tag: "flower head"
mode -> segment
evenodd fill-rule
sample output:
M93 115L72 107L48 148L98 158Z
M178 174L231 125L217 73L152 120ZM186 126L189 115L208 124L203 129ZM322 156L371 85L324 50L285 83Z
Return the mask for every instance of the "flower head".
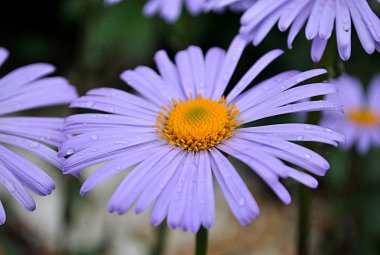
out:
M362 154L366 153L372 145L380 147L380 76L375 77L370 84L368 92L368 96L365 96L362 85L358 79L354 77L345 74L331 81L341 87L341 88L337 94L327 96L327 100L344 105L345 114L325 113L321 121L322 125L338 130L346 136L346 141L342 146L347 149L351 147L355 144L358 151Z
M181 13L182 9L182 5L185 3L190 14L197 15L203 10L203 6L206 0L148 0L144 8L144 14L147 16L152 16L158 13L160 16L168 22L171 23L175 22L179 17ZM108 4L114 4L119 2L122 0L104 0Z
M18 117L6 116L22 110L68 103L77 96L75 90L65 79L58 77L44 77L54 71L54 67L48 64L38 63L19 68L6 75L0 79L0 184L21 204L28 210L33 211L36 206L34 201L29 192L30 191L39 195L48 195L55 189L55 183L44 171L24 157L20 155L9 146L17 147L36 155L58 168L62 167L62 160L57 157L56 151L49 147L49 145L55 147L64 140L61 130L63 122L63 118L27 117ZM8 51L0 47L0 66L4 62L8 55ZM5 223L5 211L0 201L0 224Z
M349 60L351 53L351 40L352 26L354 26L364 49L369 55L376 51L380 52L380 20L372 10L366 0L280 0L276 1L258 0L247 8L241 19L241 26L240 33L248 36L254 45L258 45L265 37L276 23L281 31L285 31L290 28L288 38L288 47L291 48L293 41L306 22L305 36L308 40L312 40L311 56L314 62L320 61L326 47L327 42L330 38L335 24L337 44L340 57L344 60ZM219 8L226 5L241 2L241 0L221 1L213 0L208 3L209 9L214 7Z
M124 214L135 204L135 213L143 213L154 203L151 213L151 224L159 225L166 216L169 227L196 232L201 225L208 228L214 223L214 200L213 179L214 175L234 215L242 225L247 225L260 214L257 204L232 164L223 153L229 154L245 163L266 182L284 203L290 203L290 195L281 182L279 178L292 178L310 187L317 187L317 181L311 176L288 165L284 161L300 166L317 175L324 175L329 167L328 162L316 153L291 141L316 141L336 145L336 141L342 141L342 135L318 126L293 123L264 126L245 127L241 124L252 123L259 119L292 112L328 110L339 111L341 106L325 101L300 102L301 99L336 92L336 85L321 83L292 87L308 79L326 73L321 68L304 72L294 71L283 72L251 88L247 89L256 76L276 58L282 54L282 50L274 50L261 57L246 73L228 94L224 94L245 46L245 40L238 35L233 41L227 52L219 48L212 48L204 55L199 47L193 46L176 54L174 64L163 50L156 53L155 60L159 70L159 74L145 65L122 73L121 78L137 91L139 96L111 88L92 89L84 96L73 101L71 106L98 110L106 113L77 114L66 118L64 131L72 136L59 148L59 156L73 154L65 160L63 172L70 173L99 163L106 162L85 181L80 191L82 195L110 177L130 167L136 166L124 179L113 195L109 203L109 211Z
M165 20L170 23L177 21L181 13L182 9L182 5L185 4L188 10L191 15L197 15L204 11L207 0L148 0L144 8L144 14L147 16L152 16L158 13ZM252 2L257 0L241 0L240 2L234 3L229 6L232 10L245 10ZM115 4L121 2L121 0L105 0L105 4ZM220 11L224 9L224 7L213 6L215 11Z

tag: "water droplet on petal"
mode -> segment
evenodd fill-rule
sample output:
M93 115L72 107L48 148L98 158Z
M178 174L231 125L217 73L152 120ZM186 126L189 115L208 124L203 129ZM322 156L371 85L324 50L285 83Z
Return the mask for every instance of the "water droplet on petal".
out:
M87 101L86 104L87 107L92 107L95 103L91 101Z
M239 206L244 206L246 202L247 201L243 198L240 198L238 202Z
M34 142L30 142L29 145L30 148L34 148L35 149L40 147L40 144L36 142L32 141Z
M297 139L298 141L302 141L304 138L305 137L300 135L296 137L298 138Z
M3 183L4 187L11 193L14 193L16 190L14 184L6 180L4 180Z
M312 128L312 126L308 125L307 124L304 128L304 129L309 130L313 129Z
M327 132L332 132L332 129L328 128L323 129Z
M70 155L74 153L76 151L74 149L70 148L68 150L67 148L66 155Z
M98 136L96 135L91 135L90 138L92 141L98 140Z
M311 155L309 154L305 154L305 158L307 159L311 159Z

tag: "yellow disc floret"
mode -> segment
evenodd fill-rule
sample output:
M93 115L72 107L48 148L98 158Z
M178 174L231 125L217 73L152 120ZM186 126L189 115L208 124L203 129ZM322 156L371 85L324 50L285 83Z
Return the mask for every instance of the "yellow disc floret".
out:
M185 102L181 100L177 101L173 99L171 104L166 107L164 106L157 119L157 126L159 134L172 145L178 146L187 151L197 151L210 148L218 144L224 139L228 139L239 124L236 118L239 112L235 105L227 105L227 100L223 97L218 101L214 101L210 99L205 99L200 95L195 99L191 98Z
M358 109L354 110L348 111L348 116L349 120L353 122L358 125L362 126L371 127L380 124L380 118L375 112L368 109Z

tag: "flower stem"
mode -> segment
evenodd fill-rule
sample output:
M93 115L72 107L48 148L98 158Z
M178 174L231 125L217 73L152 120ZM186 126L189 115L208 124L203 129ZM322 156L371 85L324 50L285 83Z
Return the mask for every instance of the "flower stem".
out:
M153 245L151 250L149 254L152 255L159 255L164 254L164 250L166 241L167 231L167 227L165 223L160 224L157 229L157 234L156 241Z
M337 211L335 217L336 224L333 242L333 249L331 254L358 254L358 240L360 232L357 213L357 201L356 195L359 191L360 187L361 172L363 171L362 166L360 163L360 157L353 148L350 153L351 157L351 160L346 173L346 177L342 186L336 197Z
M205 228L201 227L196 234L195 247L195 255L205 255L207 254L208 236L208 230Z
M307 255L309 250L308 248L309 244L309 230L310 208L310 190L306 187L300 184L298 193L299 195L299 202L298 229L298 255Z

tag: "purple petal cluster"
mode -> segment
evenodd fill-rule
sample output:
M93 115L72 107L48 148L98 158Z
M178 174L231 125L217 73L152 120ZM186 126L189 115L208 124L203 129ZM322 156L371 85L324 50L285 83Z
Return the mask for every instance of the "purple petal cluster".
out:
M306 22L305 34L307 39L312 41L311 56L314 62L320 61L326 47L328 40L330 39L335 25L335 30L338 49L340 57L344 60L349 60L351 53L351 35L354 27L364 49L369 55L376 51L380 52L380 19L371 9L366 0L259 0L249 6L241 18L241 26L240 33L246 35L254 45L259 45L277 22L280 31L285 31L289 29L288 42L288 47L291 48L293 41ZM233 0L229 1L213 1L208 8L219 8L222 6L241 2L241 0Z
M194 15L198 15L203 10L203 6L206 0L148 0L144 8L144 14L147 16L152 16L158 13L160 16L168 22L171 23L175 22L179 17L181 13L183 4L185 4L190 14ZM119 2L122 0L104 0L108 4L114 4Z
M86 95L74 100L71 106L101 111L105 113L87 113L70 116L65 121L64 132L70 136L59 149L59 156L71 155L64 162L63 172L67 174L104 162L85 182L79 192L83 195L109 178L129 168L134 167L121 182L109 202L109 211L124 214L134 205L136 213L142 213L152 206L150 217L151 224L157 227L166 217L169 227L195 232L202 226L209 228L213 225L215 216L214 195L214 178L219 185L234 215L241 225L246 226L259 215L258 205L234 167L223 153L229 154L245 163L263 180L284 203L288 204L292 201L290 194L281 182L281 179L291 178L311 188L317 187L317 180L308 173L323 176L329 168L329 163L322 157L313 151L298 144L303 141L312 141L336 145L343 140L343 136L336 132L319 126L293 123L246 127L240 126L232 136L209 150L188 151L172 145L161 138L157 131L156 120L163 107L171 103L172 99L185 101L190 100L191 95L200 95L204 98L218 100L225 95L229 105L234 104L240 112L237 117L242 124L250 123L254 124L256 120L283 114L308 111L341 111L341 105L326 100L301 102L302 99L336 92L338 88L334 84L318 83L295 86L309 79L327 73L322 68L303 72L294 70L281 73L250 88L250 84L271 62L282 54L282 50L274 50L264 55L249 69L228 94L225 92L247 42L241 37L237 35L227 51L220 48L211 48L204 55L199 47L193 46L176 54L174 63L170 60L166 52L162 50L157 52L154 58L159 72L145 66L140 66L133 70L124 71L120 77L137 92L139 96L112 88L101 88L90 90ZM306 171L297 170L294 166L303 167Z
M50 147L56 147L64 140L64 136L61 131L63 123L63 118L27 117L22 117L17 114L18 111L26 110L39 107L64 104L68 103L77 96L74 88L64 79L60 77L45 77L54 71L54 67L48 64L38 63L19 68L2 77L0 82L0 183L23 207L32 212L36 206L30 192L43 196L51 193L55 188L55 183L44 171L27 159L17 153L13 148L17 147L36 155L58 168L62 167L62 159L57 158L56 151ZM0 48L0 67L6 59L9 54L4 48ZM0 201L0 224L4 224L6 216L4 209ZM9 116L16 113L17 116Z
M332 82L340 87L339 93L327 96L327 100L343 105L345 114L324 113L324 115L320 124L339 131L346 136L346 141L341 145L346 149L356 145L357 151L361 154L365 154L370 148L372 146L380 147L380 76L378 75L373 78L369 86L367 95L366 96L363 90L363 86L359 80L355 77L344 74L338 78L331 81ZM349 116L354 112L362 112L362 114L370 114L368 119L364 118L361 122L356 121Z
M165 20L170 23L177 21L181 13L183 4L185 4L188 10L191 15L197 15L204 11L207 7L207 0L148 0L144 8L144 14L147 16L152 16L158 13ZM236 3L232 3L229 7L233 10L246 10L251 4L258 0L242 0ZM222 3L213 6L213 10L220 11L224 9L225 3L227 1L219 1ZM115 4L121 2L121 0L105 0L105 4Z

